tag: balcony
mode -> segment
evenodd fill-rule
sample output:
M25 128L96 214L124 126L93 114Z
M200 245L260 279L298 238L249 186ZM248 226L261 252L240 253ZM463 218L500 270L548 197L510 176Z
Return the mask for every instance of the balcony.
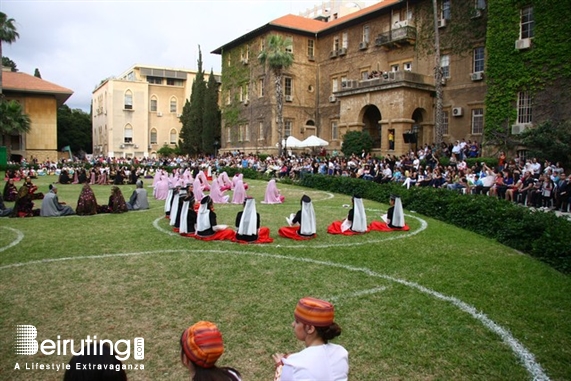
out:
M396 48L407 45L414 45L416 38L416 29L411 26L406 26L402 27L395 28L387 32L379 34L375 41L375 45L378 47L382 47L388 49L397 47Z
M430 91L434 91L435 86L433 77L410 71L398 71L394 72L374 73L368 79L362 80L347 80L343 82L341 88L333 94L337 97L340 97L370 92L387 90L404 87Z

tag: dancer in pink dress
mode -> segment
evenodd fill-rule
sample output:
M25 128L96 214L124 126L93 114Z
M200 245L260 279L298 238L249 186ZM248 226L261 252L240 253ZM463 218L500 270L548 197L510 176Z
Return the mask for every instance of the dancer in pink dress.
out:
M279 204L284 202L285 196L281 195L276 185L276 181L275 179L271 179L268 183L263 203L266 204Z

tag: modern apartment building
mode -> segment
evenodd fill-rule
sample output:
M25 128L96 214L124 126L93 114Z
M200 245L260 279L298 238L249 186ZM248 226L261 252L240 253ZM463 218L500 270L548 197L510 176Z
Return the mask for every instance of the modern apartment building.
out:
M93 154L114 157L151 157L164 145L174 147L178 142L182 125L179 119L186 101L190 96L197 71L136 64L117 77L105 80L92 93ZM203 76L208 80L209 73Z
M257 61L258 54L264 49L267 37L276 34L292 40L293 65L284 71L283 79L285 135L302 139L314 134L328 141L330 150L340 148L343 135L349 131L367 131L373 139L375 153L384 155L388 153L401 154L416 146L434 143L436 102L435 89L434 19L431 0L386 0L335 19L313 19L292 15L285 15L233 40L212 52L222 57L222 85L221 104L223 116L222 135L222 150L239 149L249 152L276 152L277 134L275 90L272 73ZM486 85L484 80L486 59L485 37L487 15L485 0L456 2L440 0L437 15L437 24L442 44L440 63L442 69L444 140L451 141L463 138L481 141L484 125ZM410 134L417 137L417 142L409 139Z

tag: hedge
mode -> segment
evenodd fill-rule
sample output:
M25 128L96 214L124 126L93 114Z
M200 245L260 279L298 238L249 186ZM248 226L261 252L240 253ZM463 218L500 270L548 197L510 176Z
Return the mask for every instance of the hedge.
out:
M408 190L400 184L381 184L356 178L317 175L306 175L298 182L301 186L350 195L359 194L364 198L386 204L391 194L399 194L404 208L459 227L495 240L505 245L532 256L548 264L562 273L571 274L571 221L551 213L538 212L504 200L483 195L466 195L452 190L423 187L412 187Z

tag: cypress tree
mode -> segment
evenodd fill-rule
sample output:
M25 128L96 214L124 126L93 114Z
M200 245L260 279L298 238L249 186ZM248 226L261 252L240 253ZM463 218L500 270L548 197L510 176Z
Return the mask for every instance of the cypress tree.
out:
M208 81L204 100L205 100L204 106L203 123L202 145L205 153L210 154L215 153L214 141L219 140L221 135L220 130L221 118L221 114L218 103L218 85L212 69L211 70Z
M204 80L204 73L202 67L202 55L199 47L198 71L192 86L192 91L189 103L188 100L183 109L183 115L181 119L183 126L181 130L181 142L184 153L192 155L197 155L204 152L202 144L203 121L204 107L204 99L206 91L206 83Z

